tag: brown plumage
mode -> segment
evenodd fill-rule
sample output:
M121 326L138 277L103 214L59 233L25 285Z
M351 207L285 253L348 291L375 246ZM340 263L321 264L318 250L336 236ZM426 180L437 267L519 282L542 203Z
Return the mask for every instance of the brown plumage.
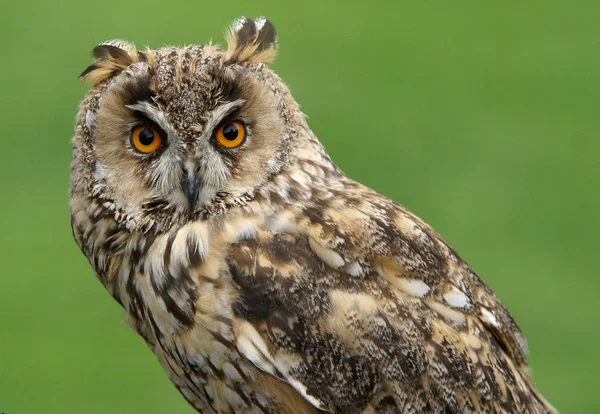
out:
M433 229L398 204L345 176L333 163L309 127L285 84L264 64L275 56L275 31L269 20L243 18L234 24L226 52L212 45L139 51L122 41L107 42L93 50L97 60L81 76L94 85L80 106L74 140L71 174L71 214L74 237L105 287L124 308L131 326L145 339L182 395L200 412L338 413L461 412L548 412L554 410L537 392L528 372L525 339L510 314L476 274Z

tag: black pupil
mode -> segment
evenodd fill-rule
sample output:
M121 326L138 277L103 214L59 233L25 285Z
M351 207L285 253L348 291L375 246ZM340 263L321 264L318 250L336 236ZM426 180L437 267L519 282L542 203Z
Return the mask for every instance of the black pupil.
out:
M147 146L151 145L153 143L154 139L154 133L151 129L145 128L146 129L142 129L139 133L139 140L142 145Z
M224 138L231 141L235 140L238 136L239 131L237 126L234 124L227 124L223 129L223 134Z

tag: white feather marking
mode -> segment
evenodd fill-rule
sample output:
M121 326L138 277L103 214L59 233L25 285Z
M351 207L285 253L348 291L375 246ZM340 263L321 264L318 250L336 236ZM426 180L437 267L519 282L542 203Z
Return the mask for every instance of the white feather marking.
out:
M143 101L134 104L126 105L125 106L130 109L141 112L155 122L166 132L168 136L173 138L178 136L177 132L167 119L165 113L161 110L148 102Z
M427 304L441 315L457 323L462 324L466 322L466 318L464 314L460 312L450 308L438 302L434 301L427 301Z
M272 375L275 375L275 365L274 360L268 349L266 344L263 339L253 326L249 322L243 321L237 325L237 339L236 344L239 351L244 356L260 369ZM324 409L324 405L320 400L308 394L305 386L298 380L288 375L291 362L288 358L281 359L280 356L279 361L283 366L277 365L279 373L283 374L287 382L306 400L314 406L320 409Z
M261 16L256 19L255 18L255 23L257 31L260 31L263 27L265 24L267 20L266 18Z
M302 383L297 380L293 378L287 378L288 383L306 400L310 403L315 407L319 409L325 409L324 405L321 401L307 393L307 388Z
M165 234L157 239L151 247L149 252L146 256L147 259L145 264L150 270L150 274L158 288L164 288L167 280L163 261L167 243L169 238L169 234Z
M311 237L309 237L309 243L310 247L317 256L327 264L333 268L338 268L344 265L345 263L344 259L340 255L334 251L323 246Z
M274 159L267 161L267 167L270 173L274 173L280 170L281 166L282 166L282 162L278 160Z
M85 119L85 123L87 128L91 130L92 129L96 126L96 113L91 110L87 110L86 112Z
M171 253L171 269L174 269L179 266L189 264L187 259L188 243L188 233L190 229L187 225L178 230L172 244ZM177 274L175 271L173 274Z
M269 353L265 342L256 330L249 322L244 321L239 324L236 345L240 353L260 369L272 375L275 375L275 370L271 361L272 359Z
M256 236L256 232L255 221L248 219L243 219L227 223L225 223L223 230L224 230L225 238L228 242L233 243L239 240L252 238Z
M362 267L360 266L358 262L354 261L355 262L348 263L345 268L346 272L352 276L356 277L362 274Z
M482 317L483 321L484 321L497 328L501 327L495 315L485 308L482 307L481 310Z
M198 198L198 206L203 206L210 203L211 201L215 196L217 192L216 188L215 187L211 185L207 185L201 189ZM208 172L213 171L213 169L209 169ZM187 203L187 198L186 201Z
M247 19L245 17L241 17L235 21L232 27L232 31L235 32L237 32L247 23Z
M466 294L461 291L455 287L452 287L452 289L444 293L443 296L444 299L450 306L458 308L465 308L469 306L470 302Z
M190 241L195 241L196 246L195 250L200 257L203 258L207 257L209 248L209 233L207 224L203 222L195 222L189 225L187 233L191 235Z
M245 221L245 222L241 224L239 229L238 230L238 239L247 239L255 237L257 233L256 234L256 229L253 222L251 221Z
M135 50L135 45L125 40L119 39L113 39L102 42L100 45L108 45L117 47L124 50L129 51Z
M418 297L422 297L426 295L430 290L430 288L427 284L420 280L414 279L410 279L398 277L392 277L392 283L399 288L404 292L410 295Z

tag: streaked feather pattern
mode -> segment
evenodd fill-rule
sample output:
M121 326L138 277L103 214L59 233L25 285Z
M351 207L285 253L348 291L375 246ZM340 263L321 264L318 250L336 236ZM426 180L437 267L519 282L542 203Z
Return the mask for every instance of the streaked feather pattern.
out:
M228 51L202 45L137 52L130 44L112 41L94 48L95 63L81 76L95 84L82 103L78 116L71 170L71 217L74 237L104 286L126 311L128 322L147 342L180 392L198 412L343 413L553 412L553 408L539 395L528 372L525 339L509 312L462 258L430 227L400 205L347 177L335 166L311 130L284 83L264 63L274 58L276 33L268 19L238 19L228 37ZM150 123L161 129L166 144L156 154L140 155L128 143L133 126ZM237 150L222 149L214 143L215 129L231 118L246 124L249 136ZM183 183L196 173L201 188L191 201Z

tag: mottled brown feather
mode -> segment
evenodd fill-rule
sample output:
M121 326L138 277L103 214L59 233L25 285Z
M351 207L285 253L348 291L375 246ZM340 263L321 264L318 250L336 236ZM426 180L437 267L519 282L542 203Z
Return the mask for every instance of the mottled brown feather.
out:
M553 408L541 397L528 373L525 339L509 312L469 266L430 226L395 202L350 179L337 168L310 129L286 85L264 64L274 57L276 32L267 19L240 19L228 37L228 50L199 45L137 52L133 46L119 41L107 42L93 50L97 61L81 75L94 85L82 103L77 117L71 168L71 219L74 238L104 286L125 310L129 324L144 338L181 394L198 412L343 413L553 412ZM165 144L154 154L141 154L132 148L131 130L142 123L161 130ZM228 149L216 145L215 130L232 119L245 124L248 134L240 148ZM200 196L190 201L185 185L191 177L198 180Z

